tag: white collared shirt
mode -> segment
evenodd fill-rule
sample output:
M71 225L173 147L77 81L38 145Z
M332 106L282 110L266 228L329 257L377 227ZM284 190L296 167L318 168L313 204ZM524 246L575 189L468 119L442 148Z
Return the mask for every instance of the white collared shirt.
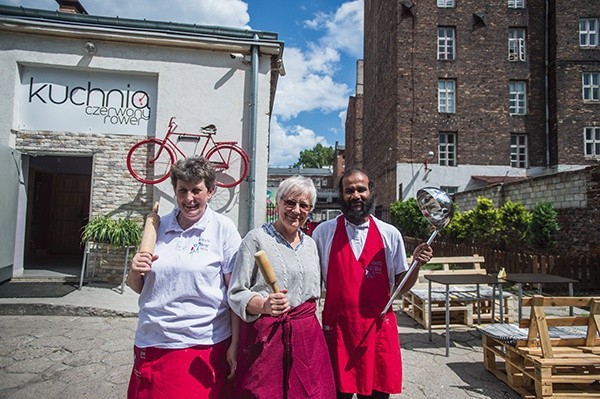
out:
M408 269L405 246L401 234L395 227L376 218L372 215L370 220L374 221L382 237L387 267L390 290L393 286L395 281L395 276L407 270ZM344 216L340 214L337 218L324 222L320 223L314 231L312 237L316 242L320 259L322 278L326 283L331 246L337 226L337 219ZM346 221L346 232L355 256L358 259L364 247L370 222L367 222L358 226L352 224Z

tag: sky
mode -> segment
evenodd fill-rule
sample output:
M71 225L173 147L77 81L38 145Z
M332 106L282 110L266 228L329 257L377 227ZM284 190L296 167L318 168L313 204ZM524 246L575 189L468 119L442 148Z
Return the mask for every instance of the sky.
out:
M318 142L325 146L345 143L345 133L344 128L348 98L355 94L357 60L363 57L363 0L168 0L80 0L90 15L152 20L247 28L278 33L279 39L285 43L283 60L287 75L279 78L271 122L269 166L289 167L298 161L300 151L313 148ZM0 0L0 4L57 11L58 5L55 0Z

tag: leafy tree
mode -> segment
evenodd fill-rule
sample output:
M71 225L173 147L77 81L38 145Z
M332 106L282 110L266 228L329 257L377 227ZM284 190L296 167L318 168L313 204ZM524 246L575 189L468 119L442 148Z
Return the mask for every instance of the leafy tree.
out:
M396 201L391 204L390 210L392 222L400 231L403 235L416 238L426 239L430 236L431 227L420 211L416 198L411 198L404 201Z
M462 226L460 233L459 238L467 239L477 243L492 243L497 242L497 235L500 230L500 218L498 209L493 204L492 200L482 197L478 197L476 207L463 213L460 219Z
M321 168L325 166L332 166L334 161L334 147L326 147L319 143L311 149L301 151L299 156L299 160L292 166L296 168L300 167L307 168Z
M502 206L499 210L501 229L500 234L502 242L506 245L507 248L513 248L519 245L525 244L528 240L529 229L533 215L520 203L515 203L509 200L505 203Z
M559 227L557 219L557 213L552 204L548 202L539 202L534 208L532 217L532 221L530 225L530 232L531 242L534 247L540 249L546 249L552 246L556 243L556 238Z

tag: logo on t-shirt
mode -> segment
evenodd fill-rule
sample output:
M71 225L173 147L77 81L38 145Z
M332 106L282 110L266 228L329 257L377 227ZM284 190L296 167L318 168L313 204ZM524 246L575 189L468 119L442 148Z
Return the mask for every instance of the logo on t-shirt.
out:
M379 275L381 275L383 270L382 263L381 261L372 261L365 269L365 277L368 278L375 278Z
M192 245L190 249L190 254L197 253L201 251L205 251L208 250L209 246L209 240L205 239L206 238L198 237L198 242Z

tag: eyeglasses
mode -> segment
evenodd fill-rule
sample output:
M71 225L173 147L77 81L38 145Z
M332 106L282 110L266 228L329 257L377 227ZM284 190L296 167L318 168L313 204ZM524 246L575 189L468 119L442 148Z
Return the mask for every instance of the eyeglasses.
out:
M287 199L283 201L283 203L284 207L288 209L295 209L297 205L299 206L301 210L306 212L310 210L312 206L309 204L292 199Z

